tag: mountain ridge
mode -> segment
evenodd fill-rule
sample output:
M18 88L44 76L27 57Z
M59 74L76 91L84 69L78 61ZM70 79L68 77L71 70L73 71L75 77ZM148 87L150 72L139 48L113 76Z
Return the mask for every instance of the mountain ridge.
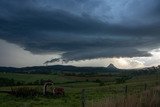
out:
M115 65L111 63L112 64L110 64L105 68L112 69L118 69Z
M128 69L120 69L116 67L112 64L110 64L106 67L80 67L69 65L58 65L44 66L40 66L24 67L20 68L12 67L0 67L0 72L11 72L15 73L13 72L24 73L44 73L59 72L85 72L83 73L91 72L89 73L93 72L94 74L94 72L105 73L114 73L122 71L129 71L134 70L132 71L146 70L150 69L151 71L151 69L160 70L160 65L156 67L145 68L139 69L134 69L128 70L130 69L126 70Z
M24 67L20 68L12 67L0 67L0 72L35 72L33 73L38 72L68 72L66 71L75 72L116 72L118 71L113 71L112 69L105 67L80 67L69 65L53 65L49 66L40 66Z

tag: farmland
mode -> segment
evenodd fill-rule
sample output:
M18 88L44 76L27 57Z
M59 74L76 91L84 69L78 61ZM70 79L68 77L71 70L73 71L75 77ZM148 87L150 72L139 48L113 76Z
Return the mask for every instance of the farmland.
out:
M118 74L110 75L92 75L88 76L72 75L65 75L60 73L58 74L30 74L10 73L0 73L0 78L5 78L14 80L14 84L18 82L22 82L23 80L23 84L16 85L10 86L2 86L0 87L0 91L4 91L8 90L8 91L15 87L31 87L39 91L40 92L42 92L43 86L43 84L39 82L42 80L50 80L54 81L55 84L48 87L48 91L56 87L63 87L65 91L65 96L55 97L51 95L47 96L44 96L41 94L37 96L33 97L25 97L27 98L16 97L12 95L5 93L0 93L0 106L3 107L10 107L12 104L12 107L54 107L66 107L81 107L82 105L82 90L85 89L84 95L85 103L88 106L92 104L94 102L99 102L105 100L103 99L122 97L126 95L136 95L143 92L143 91L152 89L152 88L157 86L160 85L160 80L159 73L155 74L147 75L133 76L133 77L126 80L126 81L122 83L118 83L117 84L116 79L121 76ZM127 87L127 93L126 90L126 85Z
M160 0L0 0L0 107L160 107Z

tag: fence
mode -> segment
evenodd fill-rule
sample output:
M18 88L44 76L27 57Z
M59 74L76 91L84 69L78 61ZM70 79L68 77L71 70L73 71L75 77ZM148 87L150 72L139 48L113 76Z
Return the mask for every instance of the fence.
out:
M86 103L88 99L87 100L87 95L89 92L90 91L86 89L82 89L81 94L81 107L86 107L87 104ZM131 85L124 85L120 88L118 89L120 90L116 90L122 93L120 94L125 94L123 95L127 96L129 92L133 92L129 90L129 88L133 88L131 89L134 90L132 85L132 87L129 86ZM138 85L141 86L140 91L146 91L148 86L146 83L143 85ZM123 90L121 90L122 87ZM135 90L137 90L136 88Z

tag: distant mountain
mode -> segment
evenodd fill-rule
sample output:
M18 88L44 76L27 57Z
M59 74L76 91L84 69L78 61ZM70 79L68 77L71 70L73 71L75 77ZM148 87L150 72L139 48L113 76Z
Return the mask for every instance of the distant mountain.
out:
M139 69L119 69L112 64L108 65L110 66L104 67L84 67L68 66L70 65L66 66L62 65L44 66L40 66L26 67L19 68L9 67L0 67L0 72L9 72L26 73L34 73L36 74L41 73L45 74L59 72L72 72L89 73L110 73L125 72L129 72L137 75L138 74L144 74L142 73L151 74L156 72L160 72L160 66L154 67L145 68Z
M107 69L119 69L112 64L109 64L111 65L108 65Z
M106 69L111 72L115 72L119 70L119 69L112 64L111 64L107 66Z
M115 68L113 64L111 67L111 65L108 67L82 67L70 66L58 65L55 65L51 66L41 66L25 67L21 68L5 67L0 67L0 72L12 72L27 73L45 73L60 72L77 72L92 73L99 72L106 73L117 72L117 68L116 67Z

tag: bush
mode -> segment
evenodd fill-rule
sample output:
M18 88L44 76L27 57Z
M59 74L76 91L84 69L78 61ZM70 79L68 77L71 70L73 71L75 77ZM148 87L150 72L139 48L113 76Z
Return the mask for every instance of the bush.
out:
M117 78L116 81L117 84L125 83L126 81L132 78L133 77L129 77L125 76L126 77Z
M101 83L101 80L97 79L94 81L97 83Z
M89 79L86 79L86 82L89 82Z
M35 85L40 85L40 81L38 80L37 80L32 83Z
M123 78L117 78L116 80L116 84L126 83L124 82L127 81Z
M12 88L11 90L11 94L17 97L34 97L40 94L39 93L36 89L35 89L28 87L15 87L17 88Z
M26 84L25 83L25 81L17 81L16 85L19 86Z
M14 79L2 78L0 78L0 86L14 86L15 84L15 83Z
M100 86L105 86L105 83L104 82L100 82L99 85Z

